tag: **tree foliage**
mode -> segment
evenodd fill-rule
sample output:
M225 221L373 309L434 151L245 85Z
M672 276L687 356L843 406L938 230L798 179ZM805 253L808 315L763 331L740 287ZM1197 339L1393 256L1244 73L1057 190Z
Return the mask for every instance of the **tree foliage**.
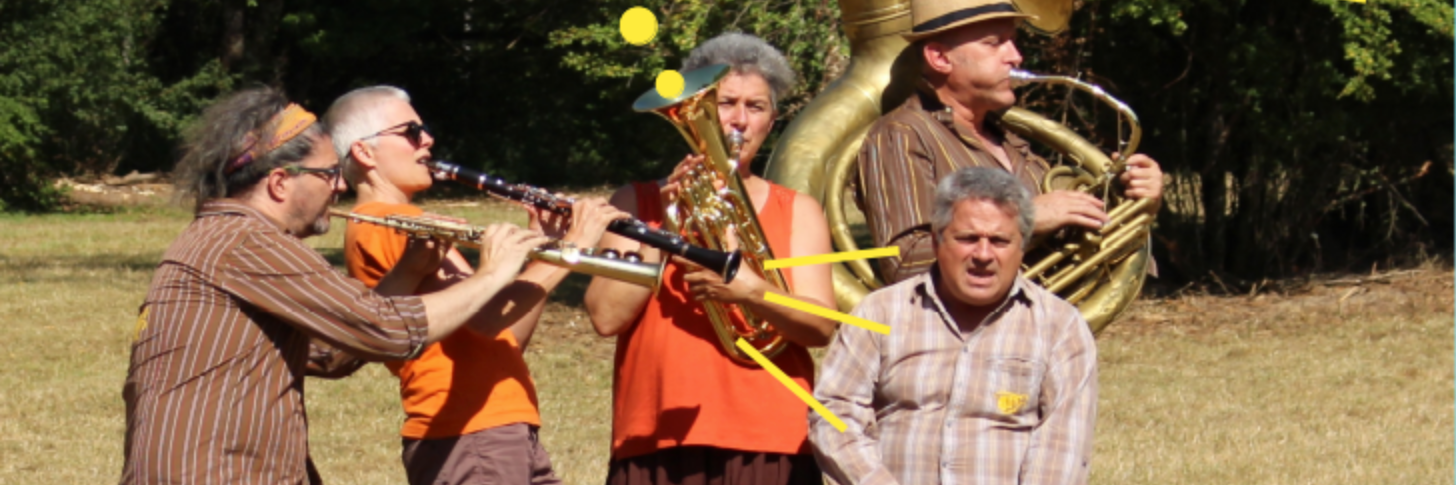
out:
M57 203L57 193L45 180L49 175L76 171L113 172L129 158L171 157L167 144L199 107L229 85L230 77L216 69L202 69L168 83L152 75L148 47L157 32L157 18L166 12L167 3L159 0L43 0L5 3L0 14L0 88L0 198L5 206L21 209L45 209Z
M629 109L662 69L676 69L693 46L720 32L738 30L759 35L785 51L802 81L785 101L781 127L844 69L850 52L840 30L838 4L830 0L522 0L357 1L346 4L314 0L0 0L0 203L10 210L46 210L60 200L48 180L56 176L170 169L181 129L215 97L243 85L274 84L314 111L322 112L334 98L352 88L380 83L405 87L436 136L434 155L544 187L612 184L659 176L687 150L667 123ZM1435 0L1261 2L1248 0L1092 0L1079 5L1068 33L1050 39L1025 35L1019 42L1033 70L1079 75L1107 88L1136 109L1146 130L1142 150L1158 159L1173 179L1157 233L1165 271L1186 278L1248 279L1347 267L1421 250L1449 253L1452 242L1452 6ZM1059 116L1104 142L1116 136L1105 107L1035 88L1024 96L1033 108ZM651 9L661 22L657 39L644 46L627 45L618 34L619 16L633 5Z
M1164 255L1185 278L1200 278L1212 274L1248 279L1342 268L1415 249L1444 254L1451 249L1452 213L1452 13L1451 5L1431 0L1405 0L1359 4L1341 0L1286 2L1179 0L1107 0L1083 5L1066 37L1040 41L1046 52L1034 60L1043 69L1079 74L1105 86L1137 110L1145 129L1143 151L1152 155L1174 176L1158 233ZM1109 122L1094 127L1103 139L1111 139ZM1062 107L1079 114L1097 108L1080 105Z

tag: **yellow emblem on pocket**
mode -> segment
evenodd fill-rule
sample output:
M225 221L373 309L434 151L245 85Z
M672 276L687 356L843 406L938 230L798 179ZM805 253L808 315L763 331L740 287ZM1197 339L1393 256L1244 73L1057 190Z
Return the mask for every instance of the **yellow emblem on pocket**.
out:
M1021 410L1026 403L1027 399L1026 395L1019 394L1005 391L998 391L996 394L998 402L998 408L1003 414L1010 415L1014 414Z
M149 313L149 307L142 310L136 322L134 332L134 341L140 338L140 334L145 330L148 324L147 318Z

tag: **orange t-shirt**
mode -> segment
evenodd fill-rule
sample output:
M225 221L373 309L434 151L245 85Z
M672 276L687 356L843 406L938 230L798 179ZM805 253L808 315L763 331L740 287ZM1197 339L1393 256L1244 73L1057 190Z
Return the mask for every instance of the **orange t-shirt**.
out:
M509 328L491 339L467 329L462 329L427 347L416 360L387 362L386 366L400 379L400 393L406 416L401 432L403 437L414 439L456 437L484 429L517 423L540 425L537 394L519 345ZM388 270L397 264L405 249L407 236L387 227L350 221L345 232L344 255L349 274L373 288ZM356 205L354 212L372 216L419 215L424 212L415 205L376 203Z
M743 451L788 454L807 453L807 406L764 369L738 364L727 355L701 305L691 299L679 268L669 263L664 276L664 285L649 302L635 324L618 337L615 357L612 459L625 459L676 446L700 445ZM794 191L771 183L767 203L758 216L769 246L784 256L790 245ZM801 387L812 391L813 363L805 347L792 343L772 361ZM654 227L660 227L662 214L659 189L652 182L635 184L640 217Z

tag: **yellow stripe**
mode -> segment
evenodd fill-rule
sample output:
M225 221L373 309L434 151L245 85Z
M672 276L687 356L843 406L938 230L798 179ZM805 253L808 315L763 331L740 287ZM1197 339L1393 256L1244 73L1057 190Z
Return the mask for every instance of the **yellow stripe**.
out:
M854 260L899 256L900 252L898 245L890 247L853 251L833 253L820 255L769 260L764 262L764 269L774 269L798 266L833 263Z
M817 306L772 292L765 292L765 301L785 306L808 313L854 325L879 333L887 335L890 333L890 327L882 324Z
M788 376L743 339L739 338L736 342L736 346L748 355L764 369L772 375L804 402L818 413L841 433L845 431L847 427L845 423L818 401L809 393L799 386Z

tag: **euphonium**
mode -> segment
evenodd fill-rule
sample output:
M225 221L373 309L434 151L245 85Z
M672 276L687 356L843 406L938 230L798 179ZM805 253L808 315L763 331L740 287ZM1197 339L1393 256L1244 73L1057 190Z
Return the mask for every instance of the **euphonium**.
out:
M838 252L858 249L846 210L854 208L844 203L848 181L856 173L858 152L868 129L881 114L899 105L913 90L909 88L918 77L919 53L905 49L909 45L901 35L910 30L909 0L840 0L843 24L852 49L850 63L844 74L805 107L783 134L766 168L767 179L818 198L824 206L832 240ZM1010 108L1001 118L1008 129L1065 154L1078 168L1058 167L1042 182L1043 190L1084 190L1103 198L1112 221L1096 234L1072 234L1070 240L1037 240L1023 267L1025 274L1076 304L1094 332L1100 331L1131 303L1141 289L1148 261L1147 231L1153 218L1149 202L1122 200L1112 183L1122 167L1067 127L1020 108ZM833 265L835 297L840 309L848 312L871 290L882 284L868 261L861 260ZM1023 24L1035 31L1052 34L1066 29L1072 8L1071 0L1012 0L1021 12L1037 15ZM1133 136L1121 149L1122 160L1135 149L1139 132L1132 110L1099 89L1069 78L1040 76L1019 72L1013 74L1013 83L1044 82L1070 85L1112 105L1133 127ZM1045 252L1040 261L1032 258Z
M785 291L790 289L779 270L764 270L763 263L774 258L738 172L738 148L742 138L736 133L725 141L717 110L717 83L730 69L725 65L711 65L683 73L685 83L683 94L673 99L664 99L653 89L639 97L634 104L634 111L656 113L671 122L685 138L694 153L704 155L704 163L690 169L682 182L677 200L665 208L666 224L670 230L678 232L698 246L722 250L727 244L728 234L735 236L746 267L754 271L770 284ZM726 353L736 361L749 365L756 365L752 359L737 348L736 341L741 337L766 357L772 358L786 347L787 341L773 326L746 308L708 301L703 304Z
M590 248L557 248L537 248L527 255L530 259L562 267L574 272L610 278L654 289L660 285L662 265L643 262L640 257L632 254L620 255L611 250L599 252ZM480 240L485 231L484 227L470 225L422 217L398 215L380 217L330 209L330 216L392 228L414 237L426 237L449 242L463 247L480 248Z

